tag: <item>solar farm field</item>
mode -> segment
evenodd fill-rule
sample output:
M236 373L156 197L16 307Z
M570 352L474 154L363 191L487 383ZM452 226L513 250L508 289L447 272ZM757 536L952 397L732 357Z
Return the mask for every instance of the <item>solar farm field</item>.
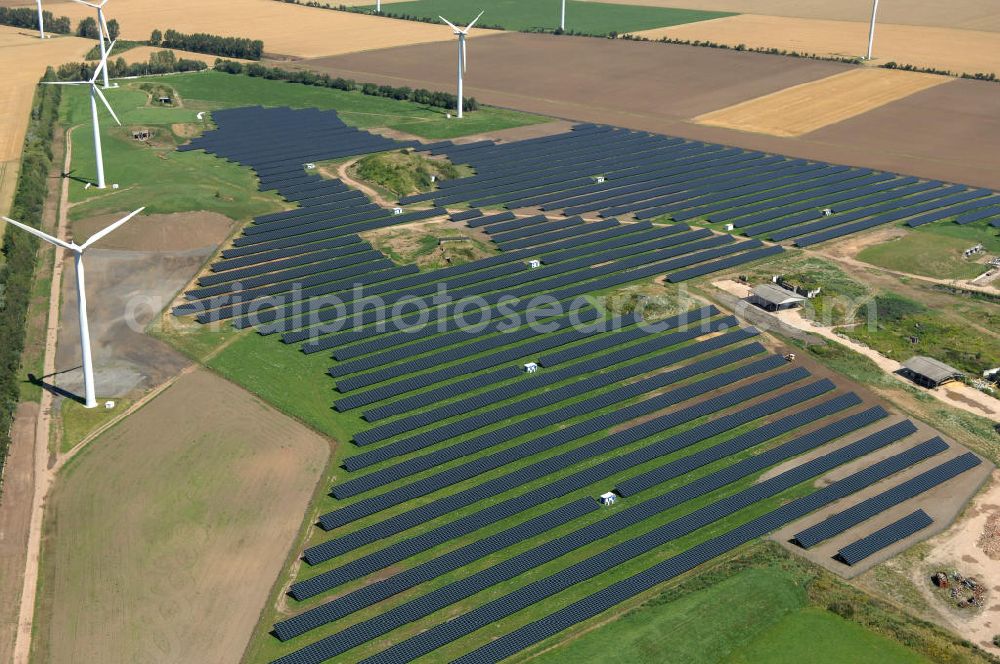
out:
M467 25L481 11L485 12L479 24L511 30L524 31L553 30L559 27L560 7L559 2L543 2L536 0L490 0L474 6L463 0L411 0L388 4L383 7L383 13L396 16L413 16L430 19L442 16L457 24ZM566 3L567 29L577 33L596 35L630 32L730 16L729 12L707 11L622 4L610 4L569 0ZM369 8L374 9L374 3Z
M214 210L238 220L281 209L283 203L275 196L258 192L249 172L229 164L173 151L193 132L200 132L205 124L196 117L199 112L252 103L271 105L279 103L295 107L338 108L346 122L363 127L387 127L429 138L449 137L465 132L478 132L545 122L547 118L487 107L469 115L467 124L459 127L447 120L443 109L354 93L212 72L129 81L107 94L124 126L120 128L107 121L102 126L102 141L110 181L120 185L118 190L85 189L83 182L95 172L91 133L84 128L73 131L73 170L82 180L70 186L71 217L75 219L146 205L151 212ZM65 91L60 121L68 128L89 123L89 101L84 89L72 87ZM182 102L177 108L151 107L149 92L140 87L149 82L170 87ZM151 141L142 143L131 139L131 128L152 128L154 135ZM154 180L160 184L154 188L137 186Z
M179 300L171 313L186 326L196 320L210 335L232 322L231 343L209 361L211 367L343 442L326 493L310 509L300 563L289 576L249 651L251 660L290 664L328 661L401 662L421 658L496 662L646 593L718 557L827 507L844 512L857 494L895 483L901 473L922 472L916 492L895 492L870 513L879 519L924 504L935 530L947 523L990 464L876 403L871 396L810 361L787 363L781 345L716 308L702 305L651 324L636 313L608 317L595 294L634 284L672 284L745 267L784 253L784 247L682 223L756 201L762 210L835 193L851 200L882 192L906 208L914 179L593 125L522 141L420 144L371 134L348 126L335 113L309 109L246 107L214 111L215 128L179 149L204 152L252 168L260 184L298 207L256 217ZM339 180L320 177L302 164L401 149L440 154L476 170L473 176L440 182L437 191L403 197L396 211L378 206ZM493 256L427 271L388 260L358 234L429 221L466 226L486 234L499 251ZM900 550L924 534L901 531L857 562L858 570ZM821 546L847 544L872 531L863 519L822 540ZM613 489L618 502L602 507L594 498ZM248 138L247 126L259 129L269 140ZM818 489L815 480L832 472L836 479Z

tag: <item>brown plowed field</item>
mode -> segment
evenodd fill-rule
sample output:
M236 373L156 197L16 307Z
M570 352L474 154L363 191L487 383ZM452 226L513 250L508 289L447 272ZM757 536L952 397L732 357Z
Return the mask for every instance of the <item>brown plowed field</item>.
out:
M929 74L893 71L882 69L858 68L817 81L803 84L699 116L693 119L701 124L781 136L798 136L867 112L925 89L950 82L954 79Z
M565 117L583 114L621 124L634 117L659 117L686 118L847 70L846 64L768 57L750 57L738 52L590 38L558 37L536 34L508 33L470 44L470 64L466 79L467 93L492 103ZM449 90L455 86L453 45L449 44L424 44L406 49L391 49L309 60L298 64L316 69L350 75L357 71L358 81L374 75L403 84Z
M693 41L709 41L733 46L744 44L752 48L774 48L826 56L857 57L866 55L870 24L866 21L840 21L752 15L739 15L667 28L661 28L635 33L654 40L663 37ZM994 72L1000 74L1000 32L923 26L899 25L880 20L876 28L872 63L879 64L894 61L898 63L946 70L958 73Z
M264 404L249 393L210 372L199 370L187 375L121 423L92 441L65 469L49 500L45 570L33 662L158 663L238 663L274 581L282 568L330 451L326 439Z
M869 112L800 137L784 138L695 124L690 118L749 99L851 69L848 65L687 46L525 34L506 34L481 41L471 47L473 59L467 80L469 93L483 102L580 121L599 122L813 159L818 159L1000 189L1000 84L960 80L917 93ZM305 61L300 65L362 80L446 89L454 83L452 45L440 43Z

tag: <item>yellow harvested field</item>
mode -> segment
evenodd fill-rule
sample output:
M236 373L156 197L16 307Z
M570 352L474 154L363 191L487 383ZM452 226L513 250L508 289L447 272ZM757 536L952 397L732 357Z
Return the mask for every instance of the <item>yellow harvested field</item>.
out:
M157 47L144 46L140 46L118 53L114 53L113 56L116 60L118 56L123 57L128 64L149 62L150 53L159 52L166 50L172 50L178 59L186 59L200 61L204 62L210 66L213 65L218 56L191 52L174 49L165 49Z
M870 0L744 0L584 0L609 3L732 12L746 14L846 21L865 21L869 20L872 4ZM904 2L882 2L879 7L879 19L887 24L914 25L956 28L985 31L1000 31L1000 4L982 0L908 0Z
M118 20L121 25L121 38L147 41L153 29L172 29L187 33L201 32L263 40L267 54L307 58L341 54L399 46L450 40L454 38L450 30L443 26L303 6L271 0L227 0L223 2L206 2L202 0L128 0L111 7L109 16ZM48 2L45 6L56 14L69 16L74 23L94 13L89 7L70 2ZM472 37L488 35L492 31L480 31Z
M816 81L798 85L696 117L694 121L701 124L786 137L798 136L856 116L928 88L947 83L954 79L935 75L882 69L855 69Z
M0 68L4 73L5 90L0 99L0 213L4 214L8 212L19 165L19 161L32 101L37 83L48 65L58 66L63 63L81 59L95 42L73 37L61 37L43 40L39 39L36 33L18 28L0 26Z
M742 43L752 48L776 48L826 56L858 57L866 53L868 38L868 24L864 22L822 20L752 15L740 15L706 21L639 32L635 34L656 40L665 37L673 39L711 41L735 46ZM948 70L957 73L995 72L1000 76L1000 33L983 31L879 23L876 29L873 63L877 65L891 61L904 64Z

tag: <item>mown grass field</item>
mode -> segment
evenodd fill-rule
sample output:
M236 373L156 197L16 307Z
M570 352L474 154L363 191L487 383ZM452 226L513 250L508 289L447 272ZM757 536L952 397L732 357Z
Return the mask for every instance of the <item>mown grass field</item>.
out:
M432 19L442 16L456 24L466 25L481 11L485 11L480 24L518 31L552 31L560 26L560 3L556 1L544 2L540 0L489 0L473 5L463 0L411 0L413 1L383 5L383 12L395 16L413 16ZM733 15L733 13L633 5L613 4L567 0L566 5L566 29L573 32L594 35L618 34L701 21Z
M941 279L970 279L987 272L987 266L975 262L982 254L966 259L963 255L964 251L978 244L982 244L986 254L993 255L1000 253L1000 240L996 229L984 221L966 225L959 225L948 220L909 229L905 236L864 248L857 256L859 260L885 268L918 275Z
M796 662L851 664L862 661L875 661L897 664L925 663L930 661L913 651L811 603L807 590L808 576L798 571L771 566L760 566L747 569L706 588L667 603L652 602L625 613L611 623L593 630L557 649L543 653L533 661L545 664L579 661L609 662L624 661L646 664L680 661L692 664L781 664Z

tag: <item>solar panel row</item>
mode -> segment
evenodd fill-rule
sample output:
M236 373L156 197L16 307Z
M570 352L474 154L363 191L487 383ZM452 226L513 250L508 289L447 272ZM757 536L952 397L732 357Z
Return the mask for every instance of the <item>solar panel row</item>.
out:
M484 662L498 662L548 637L611 608L659 584L672 579L698 566L743 544L772 531L836 500L859 490L891 475L906 464L913 464L920 450L912 450L868 467L806 496L795 499L784 505L731 530L698 544L683 552L653 565L645 570L610 585L544 617L496 639L456 660L462 664L478 664ZM388 651L367 660L371 662L391 662L401 655L401 648L392 653ZM289 660L286 664L301 660Z
M742 491L714 502L625 542L621 543L541 579L535 581L398 643L363 662L404 662L429 653L448 643L534 604L567 588L590 579L627 561L767 498L773 497L790 488L887 445L891 437L876 435L846 446L834 452L803 463L791 469Z
M703 363L697 363L682 367L572 403L550 412L519 421L460 442L420 457L409 459L387 468L350 481L353 488L365 484L370 488L389 480L400 479L420 470L426 470L446 461L471 454L566 420L584 416L678 381L702 372ZM352 471L391 457L388 452L379 452L384 448L379 448L369 453L349 457L345 462L345 467ZM703 394L707 385L716 390L724 385L717 376L678 389L673 396L687 398L690 393ZM613 415L609 418L621 422L620 415ZM709 363L717 360L713 358L702 362Z
M661 353L634 363L586 377L580 377L574 382L531 395L515 394L496 408L478 411L463 418L351 457L358 460L350 469L365 467L393 457L416 451L500 422L509 420L558 403L585 396L589 393L670 366L676 362L676 353ZM463 415L464 411L455 408L445 410L440 417L447 418ZM560 409L549 415L557 423L564 411ZM521 383L516 386L531 391L538 389L532 385ZM404 429L398 433L407 433L410 429ZM439 420L429 420L433 423Z
M540 516L528 520L404 571L391 577L369 585L291 618L275 624L273 629L280 640L287 640L373 604L386 598L521 542L546 533L552 529L600 509L599 504L591 498L585 497L546 512ZM296 596L293 588L293 597L300 600L305 598Z
M981 461L975 454L967 453L943 463L925 472L890 489L839 512L796 534L795 539L801 546L808 548L833 537L905 501L913 498L979 465ZM949 446L938 437L932 440L943 453Z
M455 483L457 478L468 473L477 472L495 463L505 464L574 440L582 436L595 434L607 428L653 412L679 404L687 399L707 393L724 378L731 380L746 380L749 371L768 371L778 367L771 358L767 358L631 405L625 406L618 411L587 418L561 430L550 432L516 446L512 451L492 457L482 465L467 465L463 468L444 471L413 484L396 488L388 492L322 515L319 522L328 530L388 508L406 500L415 494L421 495ZM806 377L807 373L796 371L769 377L753 383L742 390L727 392L679 414L673 414L671 420L699 417L738 399L738 394L762 394ZM337 551L355 548L370 537L379 539L393 533L408 517L402 515L367 529L318 546L315 551L326 555ZM760 352L758 343L726 354L725 360L744 359ZM709 360L701 363L703 367L722 362L722 366L729 362Z
M780 462L788 459L807 448L800 446L770 451L741 463L738 472L733 472L732 467L716 472L694 483L686 485L614 514L607 518L523 553L490 569L408 603L399 611L391 610L379 618L361 623L319 643L323 645L306 647L305 652L323 650L325 656L331 656L377 637L392 629L525 571L536 568L547 562L613 534L646 519ZM339 600L333 600L323 608L339 618L345 610L354 611L369 604L342 606ZM325 624L318 621L310 623L310 629Z
M933 523L933 519L922 510L918 509L888 526L846 546L838 551L837 557L848 565L854 565L897 542L910 536L929 526Z

